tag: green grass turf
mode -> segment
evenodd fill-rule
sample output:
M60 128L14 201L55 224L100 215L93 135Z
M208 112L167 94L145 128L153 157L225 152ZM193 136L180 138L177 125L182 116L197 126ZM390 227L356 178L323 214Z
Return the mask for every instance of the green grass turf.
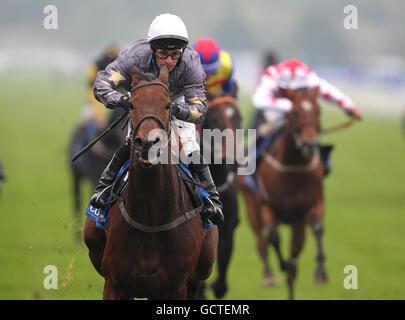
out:
M76 223L72 214L71 182L67 149L71 132L78 121L85 94L85 82L81 79L45 74L41 75L16 75L0 81L0 155L7 178L0 195L1 240L0 245L0 299L98 299L102 297L103 280L92 267L84 244L75 242L74 231L81 227L84 217L84 204L80 223ZM314 238L309 228L303 251L299 259L296 292L296 299L405 299L405 245L403 236L405 227L405 171L404 167L405 143L399 120L365 114L364 120L347 129L323 137L323 141L333 142L337 146L333 152L334 170L325 182L326 208L324 244L327 257L326 264L329 284L319 286L312 281L316 254ZM228 276L229 291L225 299L287 299L287 289L284 274L279 270L275 254L271 250L270 259L274 271L280 282L276 288L261 288L263 267L256 249L254 237L246 218L243 200L240 196L240 223L235 233L235 245ZM355 265L358 270L358 290L346 290L342 284L346 275L342 272L346 265ZM58 290L46 290L42 284L46 276L43 272L46 265L55 265L58 270ZM325 106L324 123L331 125L344 119L333 107ZM285 256L289 252L290 231L288 226L281 226L282 248ZM245 127L249 120L251 109L248 97L242 97L241 104ZM88 199L91 189L87 184L82 193ZM215 270L208 283L215 278ZM208 291L209 298L213 298L212 292Z

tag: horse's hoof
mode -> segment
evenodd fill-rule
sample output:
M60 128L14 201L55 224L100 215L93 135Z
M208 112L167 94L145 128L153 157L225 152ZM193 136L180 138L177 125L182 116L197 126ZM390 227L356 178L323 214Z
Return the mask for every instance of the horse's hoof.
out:
M227 293L227 288L226 284L222 283L222 284L217 281L216 281L212 283L211 287L214 292L215 297L218 299L222 299L225 295L226 291Z
M319 271L319 270L315 272L314 277L314 282L318 284L324 284L328 282L328 280L325 271Z
M266 277L263 282L262 286L265 287L273 287L278 285L278 281L275 277L271 276L267 277Z

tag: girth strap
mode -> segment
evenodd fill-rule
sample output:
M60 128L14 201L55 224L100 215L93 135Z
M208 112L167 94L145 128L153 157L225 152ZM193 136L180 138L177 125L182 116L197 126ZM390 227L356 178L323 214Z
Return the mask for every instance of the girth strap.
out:
M140 223L131 218L128 213L123 202L121 197L119 197L118 202L118 206L120 210L122 215L128 224L137 229L142 231L151 233L165 231L172 229L176 227L194 217L199 214L202 208L202 205L190 211L185 213L169 223L161 225L155 226L147 226Z

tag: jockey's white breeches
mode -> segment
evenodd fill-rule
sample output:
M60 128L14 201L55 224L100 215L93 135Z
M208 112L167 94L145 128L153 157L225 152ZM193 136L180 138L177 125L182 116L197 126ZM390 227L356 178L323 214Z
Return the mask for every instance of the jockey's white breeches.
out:
M196 128L194 123L187 122L183 121L177 119L177 120L171 122L172 128L172 133L171 141L172 147L178 147L178 143L176 137L176 131L178 132L179 138L181 142L183 151L188 157L192 152L200 150L200 146L197 142L196 135Z

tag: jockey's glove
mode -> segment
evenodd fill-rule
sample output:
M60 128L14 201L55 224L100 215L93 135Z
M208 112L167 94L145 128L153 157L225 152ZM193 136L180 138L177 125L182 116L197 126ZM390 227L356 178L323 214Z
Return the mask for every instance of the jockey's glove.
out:
M352 108L354 109L350 109L346 111L349 116L354 118L358 120L362 119L361 118L360 112L359 111L357 107Z
M171 115L172 113L175 117L176 116L180 113L181 109L179 105L177 103L173 102L169 102L167 106L166 105L166 109L170 109Z
M124 109L129 111L129 110L133 109L133 105L132 104L129 100L129 96L127 95L123 95L120 99L118 106Z

